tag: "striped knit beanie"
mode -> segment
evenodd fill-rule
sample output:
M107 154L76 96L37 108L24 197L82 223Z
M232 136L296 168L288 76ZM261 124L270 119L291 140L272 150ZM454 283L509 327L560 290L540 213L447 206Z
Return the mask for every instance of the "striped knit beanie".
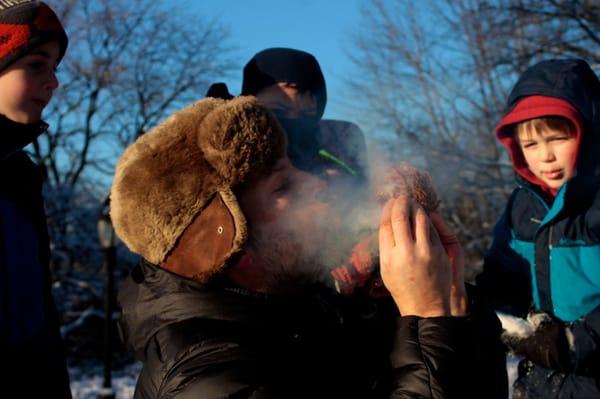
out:
M60 46L59 61L63 57L67 47L68 39L61 23L52 9L43 2L27 0L0 0L0 70L4 69L16 60L38 46L48 42L56 40Z

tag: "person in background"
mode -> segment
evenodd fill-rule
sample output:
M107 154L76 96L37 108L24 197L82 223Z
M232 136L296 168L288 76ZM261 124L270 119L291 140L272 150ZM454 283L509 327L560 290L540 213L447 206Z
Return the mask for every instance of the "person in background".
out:
M326 284L329 264L347 255L349 249L337 244L345 217L330 198L322 194L328 189L325 180L297 168L287 156L287 138L275 116L252 96L226 100L207 98L180 110L128 147L118 163L111 193L111 220L120 239L143 259L123 285L118 296L122 311L120 331L129 348L144 364L136 387L135 398L506 398L505 357L499 340L500 326L493 313L465 291L462 279L463 259L460 244L441 218L430 216L409 196L401 194L388 200L382 210L379 231L382 278L391 296L392 319L372 315L372 307L359 312Z
M510 197L505 211L495 228L494 241L485 259L483 271L477 278L477 284L491 299L496 308L503 313L528 318L514 327L509 315L503 315L504 341L513 352L524 357L519 367L519 375L514 385L514 398L583 398L600 397L600 228L600 81L584 60L567 59L543 61L527 69L518 80L508 98L508 110L496 128L496 135L501 144L506 147L516 173L517 186Z
M3 390L19 397L71 398L69 381L59 329L58 317L51 293L51 280L49 268L49 247L42 193L42 177L40 172L22 149L33 141L48 127L41 119L42 112L58 86L55 70L67 48L67 36L54 12L42 1L0 1L0 130L0 174L2 181L0 192L0 351L6 367L2 373Z
M368 176L368 161L366 144L362 130L354 123L338 120L322 119L327 101L326 83L319 63L313 55L304 51L288 48L268 48L255 54L244 67L241 95L253 95L275 114L288 136L288 155L293 164L303 170L323 176L335 182L341 181L330 177L348 177L348 183L354 186L366 184ZM224 83L216 83L209 88L206 96L227 99L233 98Z
M347 121L322 119L327 101L327 92L325 79L317 59L311 53L291 48L267 48L253 55L244 67L241 94L254 96L265 106L273 112L286 132L288 140L288 155L292 163L300 169L320 177L328 182L328 194L344 198L342 202L348 204L348 199L353 199L356 203L364 201L371 195L372 188L369 181L369 172L366 143L362 130L355 124ZM345 293L352 291L340 287L352 287L363 284L363 280L367 279L374 290L382 286L380 278L373 272L378 266L376 262L376 232L369 237L365 236L362 243L357 244L357 250L365 255L353 254L348 261L331 272L335 283ZM224 83L215 83L209 89L206 96L227 99L233 98ZM372 273L372 278L366 276Z

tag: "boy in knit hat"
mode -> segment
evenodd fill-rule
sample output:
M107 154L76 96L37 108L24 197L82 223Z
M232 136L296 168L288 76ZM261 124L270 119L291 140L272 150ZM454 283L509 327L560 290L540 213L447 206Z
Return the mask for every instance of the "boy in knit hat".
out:
M111 216L117 234L131 250L145 258L124 283L118 296L123 313L118 325L126 344L144 364L136 388L135 398L391 398L456 397L505 398L505 362L499 340L499 327L474 300L468 309L454 309L450 304L453 268L459 275L463 265L459 260L452 265L426 211L406 196L388 200L381 214L380 240L383 279L393 299L389 309L365 308L359 311L322 282L327 275L327 259L347 253L347 249L336 250L335 240L339 235L340 210L323 195L327 189L322 179L296 168L286 155L286 137L274 115L252 97L238 97L232 100L204 99L175 113L126 149L117 166L111 194ZM442 223L437 225L443 237L453 236ZM498 391L484 395L489 386L499 387Z
M600 81L583 60L549 60L533 66L524 72L509 95L508 111L496 129L497 138L507 149L517 175L517 186L510 198L506 209L495 229L493 245L486 257L483 272L478 278L478 285L489 294L498 311L524 317L531 310L527 323L514 331L509 316L502 314L505 342L512 351L525 357L519 369L519 377L514 386L515 398L579 398L600 396L600 255L600 161Z
M56 15L46 4L36 1L0 0L0 131L0 173L2 180L0 187L0 335L0 352L6 367L2 377L4 390L15 392L22 397L36 397L35 393L43 392L43 397L70 398L69 384L59 329L58 319L51 293L49 267L49 249L42 195L42 178L38 169L23 151L23 147L35 140L48 126L41 120L41 114L58 85L55 70L67 48L67 37Z

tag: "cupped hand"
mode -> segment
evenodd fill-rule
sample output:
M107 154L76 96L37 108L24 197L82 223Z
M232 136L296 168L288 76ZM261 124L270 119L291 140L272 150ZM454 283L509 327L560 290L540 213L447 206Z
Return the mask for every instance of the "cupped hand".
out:
M391 294L402 316L413 315L423 317L451 316L450 292L453 282L452 269L449 258L437 232L423 208L407 195L402 195L388 201L383 208L379 230L379 238L381 273L384 284Z

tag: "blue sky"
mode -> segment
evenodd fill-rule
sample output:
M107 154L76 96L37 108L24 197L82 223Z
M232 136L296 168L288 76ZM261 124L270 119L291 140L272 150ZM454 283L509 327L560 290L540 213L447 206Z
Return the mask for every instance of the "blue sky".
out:
M269 47L291 47L310 52L316 57L320 64L326 79L328 91L328 102L324 117L329 118L343 118L347 115L340 101L340 96L343 91L344 84L343 80L350 74L352 67L348 59L347 50L351 45L351 35L355 27L360 21L360 7L366 0L192 0L184 6L191 12L197 12L206 18L216 17L226 27L230 29L231 37L230 43L236 47L234 55L240 66L231 78L224 78L233 94L240 94L242 67L256 52Z

